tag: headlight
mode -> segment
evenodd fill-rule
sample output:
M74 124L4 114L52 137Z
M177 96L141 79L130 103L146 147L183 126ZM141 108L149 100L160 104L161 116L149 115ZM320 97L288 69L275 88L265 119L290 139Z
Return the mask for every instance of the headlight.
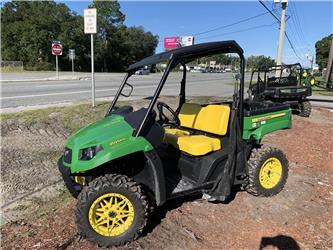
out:
M79 153L79 159L82 160L90 160L99 152L103 150L103 149L102 145L96 145L96 146L85 148L80 150Z

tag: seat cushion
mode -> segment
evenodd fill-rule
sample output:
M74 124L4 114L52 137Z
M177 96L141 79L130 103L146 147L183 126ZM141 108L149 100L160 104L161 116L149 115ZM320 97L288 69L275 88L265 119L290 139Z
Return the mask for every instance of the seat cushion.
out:
M190 103L185 103L182 107L179 114L180 124L181 127L184 127L219 135L225 135L227 132L230 113L230 107L226 105L219 105L211 104L204 107L198 104Z
M173 145L177 145L177 142L178 138L181 136L189 136L190 134L190 132L183 130L175 128L165 128L164 140L162 140L166 143ZM178 148L177 146L175 147Z
M165 128L165 134L178 135L190 135L190 132L188 131L176 128Z
M206 136L202 135L186 135L168 134L165 140L168 143L182 151L195 156L199 156L204 155L210 152L216 151L221 149L221 143L219 139Z

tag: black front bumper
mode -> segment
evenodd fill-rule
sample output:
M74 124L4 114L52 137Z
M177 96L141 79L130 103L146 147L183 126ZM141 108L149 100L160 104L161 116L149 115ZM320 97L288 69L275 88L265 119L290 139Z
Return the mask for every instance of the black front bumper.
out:
M61 174L65 184L68 190L74 198L77 198L82 188L79 184L76 183L71 175L70 168L67 167L63 165L63 155L58 161L58 168Z

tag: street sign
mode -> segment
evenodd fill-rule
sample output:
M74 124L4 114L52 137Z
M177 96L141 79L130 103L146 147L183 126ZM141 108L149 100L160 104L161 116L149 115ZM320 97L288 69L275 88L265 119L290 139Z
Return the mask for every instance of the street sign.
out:
M85 9L84 12L84 33L87 34L93 34L97 33L97 13L96 9Z
M51 51L52 49L52 55L57 55L55 56L62 55L62 46L60 42L52 42Z
M69 49L69 58L70 60L74 60L75 58L75 50L73 49Z
M73 49L69 49L69 58L72 62L72 77L74 77L74 64L75 54L75 50Z
M92 78L91 76L92 82L92 107L96 106L95 105L95 82L94 63L94 39L93 34L97 34L97 13L96 9L85 9L84 12L84 30L85 34L90 34L91 38L91 70Z

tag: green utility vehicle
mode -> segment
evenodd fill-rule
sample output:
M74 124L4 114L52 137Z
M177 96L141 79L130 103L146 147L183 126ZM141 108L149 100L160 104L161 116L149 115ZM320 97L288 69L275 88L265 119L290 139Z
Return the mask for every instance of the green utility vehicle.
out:
M244 100L244 71L245 61L241 47L233 40L200 44L181 48L151 56L131 65L104 118L80 129L67 140L63 156L59 160L58 164L66 185L73 196L77 197L76 222L79 233L91 241L105 247L124 244L137 238L146 227L150 207L161 207L167 200L200 192L208 201L227 201L234 190L232 186L237 186L256 196L272 196L281 191L286 182L288 174L288 160L281 150L261 144L262 137L271 132L291 127L291 111L288 105L276 103L248 101ZM202 104L188 102L186 98L186 87L192 87L186 84L186 64L206 56L216 55L220 53L237 53L240 58L240 74L236 83L233 97L230 101ZM136 88L129 82L135 72L145 66L154 65L167 61L167 67L160 80L154 87L145 85L141 82L137 89L154 89L154 95L146 99L148 106L134 111L133 106L124 106L123 98L130 96ZM183 66L182 80L172 86L179 86L179 101L175 110L165 103L158 100L170 72L180 65ZM206 83L202 81L202 87L206 88Z
M311 112L311 102L305 98L312 95L312 88L315 84L315 79L311 74L309 70L303 69L301 65L298 62L297 64L279 65L272 67L266 67L252 71L249 89L249 96L258 101L267 100L274 102L289 104L294 112L304 117L309 117Z

